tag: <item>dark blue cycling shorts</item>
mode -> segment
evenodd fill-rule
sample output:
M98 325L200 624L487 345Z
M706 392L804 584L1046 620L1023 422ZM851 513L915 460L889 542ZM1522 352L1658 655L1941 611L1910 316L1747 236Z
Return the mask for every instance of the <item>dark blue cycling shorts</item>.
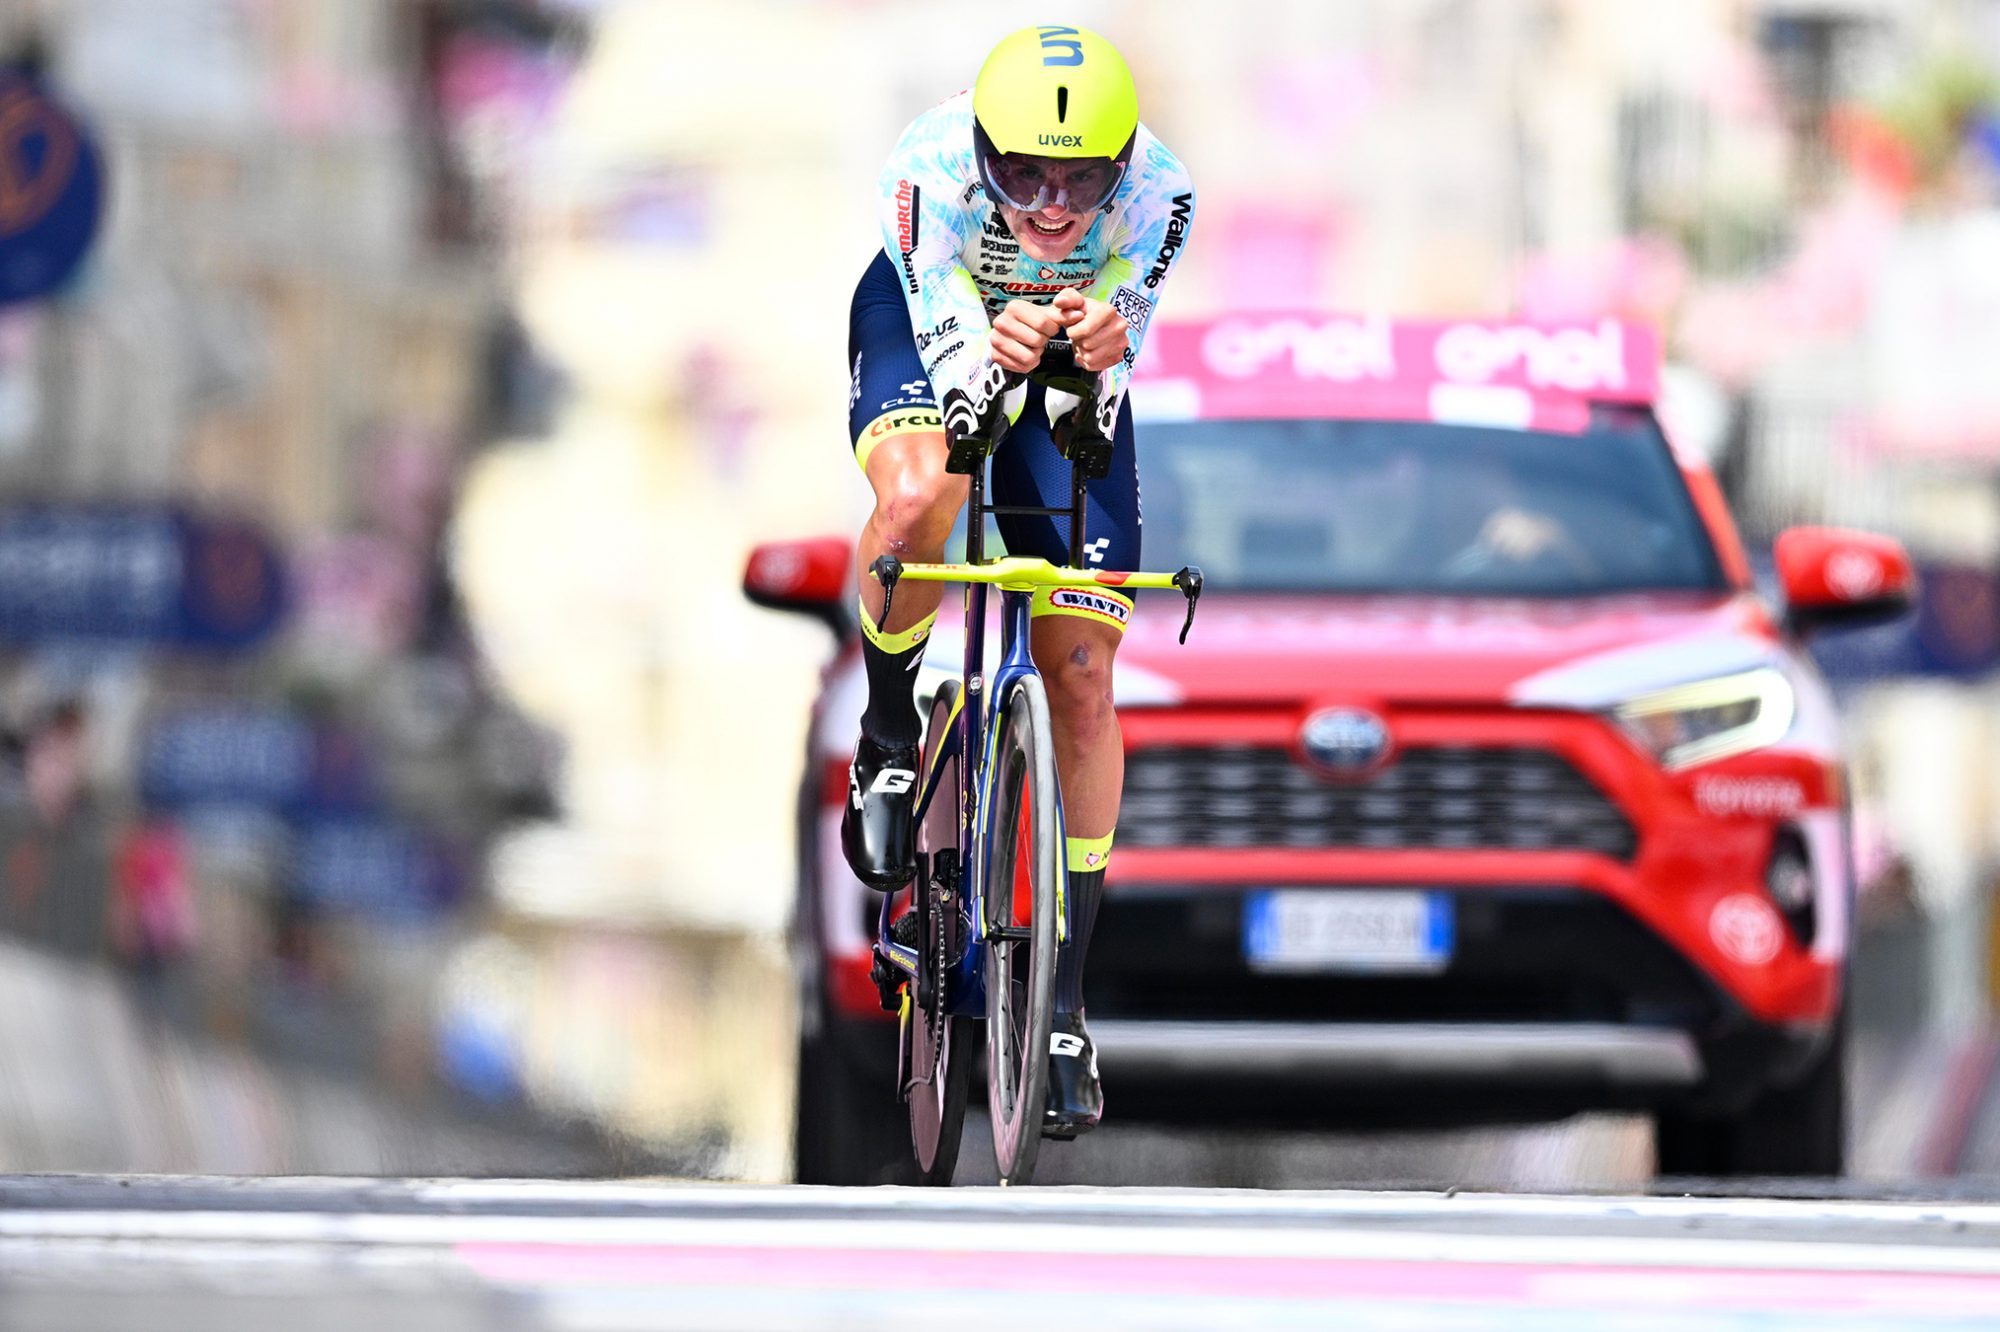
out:
M943 431L937 398L921 363L899 274L885 253L878 253L858 284L852 303L848 354L852 369L849 431L857 461L865 468L869 452L881 441L901 434ZM1133 428L1129 401L1119 409L1110 472L1087 486L1085 567L1130 570L1141 567L1141 514ZM1024 410L993 456L990 498L994 504L1069 507L1071 470L1051 438L1041 386L1031 382ZM994 518L1008 553L1044 558L1058 565L1068 564L1069 519L1007 515Z

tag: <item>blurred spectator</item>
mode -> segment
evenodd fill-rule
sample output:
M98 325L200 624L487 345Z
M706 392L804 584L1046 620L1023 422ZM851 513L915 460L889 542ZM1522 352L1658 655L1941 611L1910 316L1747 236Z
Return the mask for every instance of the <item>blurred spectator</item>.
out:
M24 767L28 800L43 823L52 829L61 829L76 810L85 793L85 720L82 706L73 699L64 699L32 730L27 741Z
M165 969L192 950L196 937L196 922L188 855L178 826L157 814L130 824L121 835L114 857L112 891L109 901L108 937L113 951L143 977L157 980Z
M1925 912L1916 891L1916 878L1910 858L1900 853L1893 853L1878 874L1861 885L1857 901L1857 927L1863 933L1884 932L1920 921Z
M1920 900L1914 866L1907 854L1892 851L1878 873L1862 882L1857 897L1856 935L1848 1001L1858 1029L1880 1031L1893 1035L1914 1032L1923 1022L1929 1009L1932 968L1927 915Z
M26 735L23 729L0 719L0 811L18 810L27 803L26 774Z

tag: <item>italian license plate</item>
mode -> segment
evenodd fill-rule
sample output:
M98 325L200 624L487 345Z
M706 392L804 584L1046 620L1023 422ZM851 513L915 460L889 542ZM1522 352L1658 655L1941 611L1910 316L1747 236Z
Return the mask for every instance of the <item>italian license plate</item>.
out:
M1244 951L1252 969L1268 971L1436 972L1448 965L1453 950L1454 928L1451 897L1443 893L1414 890L1261 890L1246 897L1244 917Z

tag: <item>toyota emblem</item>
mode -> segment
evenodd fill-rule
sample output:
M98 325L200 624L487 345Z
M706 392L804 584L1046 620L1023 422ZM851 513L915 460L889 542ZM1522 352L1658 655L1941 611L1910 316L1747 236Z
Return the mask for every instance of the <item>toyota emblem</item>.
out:
M1306 719L1300 731L1300 745L1306 756L1317 766L1333 774L1352 776L1360 775L1380 764L1390 752L1391 739L1386 720L1369 710L1353 707L1337 707L1317 711Z

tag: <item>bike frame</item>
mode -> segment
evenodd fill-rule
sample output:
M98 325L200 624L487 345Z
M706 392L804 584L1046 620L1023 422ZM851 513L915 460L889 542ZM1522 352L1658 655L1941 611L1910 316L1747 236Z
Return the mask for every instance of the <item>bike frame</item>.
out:
M970 477L965 565L903 565L899 576L924 581L965 581L962 685L950 722L951 736L936 747L922 779L916 815L920 824L937 798L954 799L958 808L960 888L953 905L960 915L963 946L952 963L946 981L946 1011L955 1016L983 1017L986 1009L980 947L987 940L984 889L990 780L998 731L996 705L1022 676L1037 673L1031 656L1030 607L1033 587L1001 582L1000 656L988 691L985 674L988 590L1004 566L1032 564L1053 571L1045 560L987 562L983 557L985 517L994 510L985 504L983 464ZM877 933L892 962L916 979L918 957L889 938L893 894L883 895ZM1067 937L1066 868L1058 866L1058 941ZM938 778L943 765L953 756L970 756L957 765L957 790L940 790ZM1071 517L1073 533L1081 530L1082 507L1042 511Z
M1173 588L1187 596L1189 624L1202 584L1198 569L1171 574L1081 569L1085 540L1086 479L1072 474L1072 503L1066 507L987 505L985 496L985 461L970 471L965 564L904 564L884 556L875 569L885 588L884 620L898 580L965 583L963 669L960 689L947 740L936 747L921 778L916 816L920 824L937 798L958 800L960 888L952 907L960 913L962 947L946 975L945 1011L954 1016L985 1017L981 946L988 940L984 890L989 831L987 824L998 732L996 710L1020 677L1037 673L1031 656L1030 605L1036 587L1087 584L1117 588ZM1040 558L1010 557L988 562L984 557L985 518L990 514L1020 514L1070 518L1070 567L1060 568ZM889 937L895 893L884 893L878 917L878 951L915 983L919 975L918 956ZM988 587L998 586L1001 598L1001 653L989 690L984 679ZM1067 868L1059 856L1056 887L1058 944L1069 937ZM956 791L939 790L939 768L954 755L961 756ZM1061 792L1057 787L1058 839L1063 838ZM931 866L921 863L920 874L929 875Z

